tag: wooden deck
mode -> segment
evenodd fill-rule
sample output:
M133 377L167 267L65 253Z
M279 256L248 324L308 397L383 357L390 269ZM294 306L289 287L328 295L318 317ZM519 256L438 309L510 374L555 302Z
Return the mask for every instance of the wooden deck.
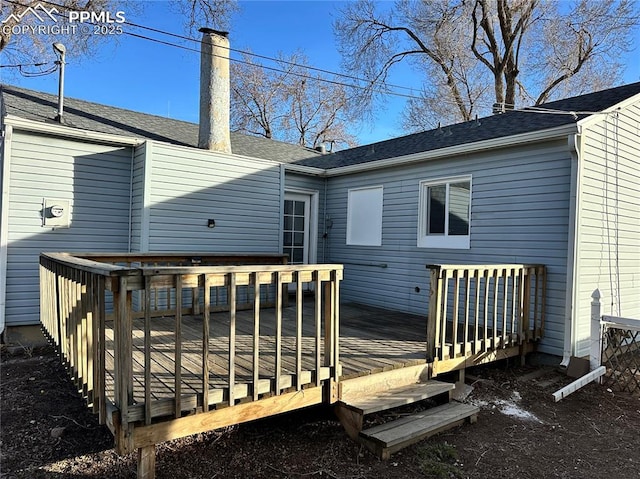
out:
M357 304L342 304L340 331L340 380L426 363L425 318ZM175 395L175 321L173 317L159 317L152 320L151 363L151 400L165 403L168 407L157 407L155 416L173 413L169 406ZM194 408L201 390L202 378L202 315L183 317L182 328L181 387L183 412ZM210 405L220 404L228 400L225 391L228 387L229 313L210 314L209 365ZM238 311L236 318L235 351L236 401L247 397L251 392L247 385L253 380L253 311ZM275 360L276 326L275 309L261 310L260 332L260 362L259 375L264 384L261 394L271 391L268 383L276 376ZM282 310L281 388L285 389L295 385L296 365L296 308L292 305ZM302 386L310 385L315 379L314 363L315 351L314 297L310 296L304 299L302 342ZM144 319L135 319L133 323L133 342L134 404L144 404ZM115 403L114 389L113 321L108 319L106 332L107 374L107 397ZM321 381L329 377L329 368L322 368L320 376ZM320 348L324 351L324 339L320 340ZM134 417L142 417L142 408Z
M43 329L60 352L61 358L90 407L113 432L117 453L138 452L138 477L153 478L156 443L320 404L336 404L356 389L361 396L399 382L419 382L450 371L514 356L525 357L543 333L547 274L543 265L431 265L429 307L423 316L340 302L343 265L288 265L282 255L201 255L174 253L95 253L91 254L45 253L41 254L41 321Z

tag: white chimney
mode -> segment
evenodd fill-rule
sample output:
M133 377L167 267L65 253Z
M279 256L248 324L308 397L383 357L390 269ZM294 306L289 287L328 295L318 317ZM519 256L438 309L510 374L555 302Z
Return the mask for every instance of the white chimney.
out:
M229 41L227 32L222 32L206 28L201 28L202 37L201 44L200 101L200 111L198 147L219 152L231 153L230 129Z

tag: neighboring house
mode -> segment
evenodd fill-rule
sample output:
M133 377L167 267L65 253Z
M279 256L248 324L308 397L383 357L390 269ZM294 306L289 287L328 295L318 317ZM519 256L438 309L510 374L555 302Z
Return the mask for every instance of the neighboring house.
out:
M539 351L565 357L588 354L591 293L598 287L611 314L640 317L640 83L545 104L535 110L515 111L326 155L270 140L231 133L231 154L197 149L197 125L67 98L64 124L56 123L56 96L8 86L2 87L2 224L0 260L0 327L38 324L38 254L42 251L115 251L288 252L294 262L344 263L342 299L426 316L429 294L428 264L544 264L548 268L546 327ZM61 219L53 214L51 206L62 206ZM58 221L67 222L69 227L54 226Z

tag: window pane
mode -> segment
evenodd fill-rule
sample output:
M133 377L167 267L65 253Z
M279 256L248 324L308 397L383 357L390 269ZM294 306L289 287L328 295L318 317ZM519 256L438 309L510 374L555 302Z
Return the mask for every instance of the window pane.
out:
M284 219L284 230L291 230L293 225L293 220L291 216L285 216Z
M298 216L304 216L305 203L302 201L295 201L294 204L294 214Z
M294 233L293 236L294 237L293 241L293 245L296 246L304 246L304 233Z
M302 217L294 217L294 222L293 227L294 231L304 231L304 218Z
M303 263L304 257L304 250L301 248L296 248L292 250L293 254L293 258L292 262L295 263Z
M460 183L451 183L449 191L449 235L469 235L469 216L470 194L470 182L462 182Z
M428 187L428 210L427 235L440 234L444 234L445 230L445 210L446 184Z
M293 201L291 200L285 200L284 205L284 213L288 215L294 214L293 213Z
M290 232L284 232L283 235L283 245L286 246L291 246L292 244L292 233Z

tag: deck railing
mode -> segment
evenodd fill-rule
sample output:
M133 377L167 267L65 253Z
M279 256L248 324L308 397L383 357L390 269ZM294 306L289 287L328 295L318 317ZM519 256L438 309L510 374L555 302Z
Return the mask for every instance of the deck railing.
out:
M446 360L494 352L541 338L544 330L546 283L546 268L542 265L527 265L506 264L502 265L432 265L426 266L431 270L429 312L427 332L427 355L429 360Z
M102 422L112 427L119 451L126 452L133 449L133 423L150 424L156 419L206 412L218 406L233 407L240 401L254 401L338 380L339 282L342 278L342 265L299 265L267 264L282 261L280 256L257 256L229 257L199 255L197 261L187 265L170 264L178 257L137 254L122 255L45 253L40 256L41 286L41 322L46 333L58 348L71 376ZM303 296L305 290L313 291L315 302L313 317L304 320L313 322L312 335L303 337ZM295 325L286 324L295 334L283 339L283 313L289 284L295 291L295 306L286 311ZM239 331L238 311L250 303L253 310L251 331ZM224 320L216 322L216 340L211 333L213 313L225 308ZM161 308L154 304L162 290L166 296ZM260 335L267 322L270 332L268 341ZM216 294L224 298L224 307L214 299ZM190 262L193 257L182 255L180 262ZM265 303L273 306L273 311L264 310ZM265 300L265 290L275 293ZM242 261L261 264L239 265ZM286 353L287 365L282 364Z

